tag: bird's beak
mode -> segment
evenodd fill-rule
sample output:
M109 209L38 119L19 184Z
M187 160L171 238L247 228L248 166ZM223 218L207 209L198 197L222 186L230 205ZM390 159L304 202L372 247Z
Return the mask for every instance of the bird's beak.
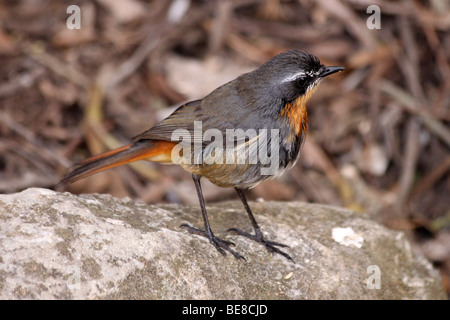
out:
M335 66L331 66L329 67L325 67L324 70L318 75L322 78L340 71L345 70L345 67Z

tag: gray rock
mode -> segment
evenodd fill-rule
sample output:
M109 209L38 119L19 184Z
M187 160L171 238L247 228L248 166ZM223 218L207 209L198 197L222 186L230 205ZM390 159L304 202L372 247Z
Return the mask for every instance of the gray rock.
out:
M439 274L426 259L414 253L403 233L390 230L368 219L365 215L334 207L296 202L285 203L277 202L251 203L255 215L268 238L290 245L286 250L296 262L291 262L279 255L272 256L264 247L248 239L225 233L228 228L237 226L250 231L251 227L241 204L235 201L207 206L215 235L231 240L236 244L235 249L246 257L247 261L237 260L232 255L223 256L212 247L206 238L191 234L178 226L183 223L202 226L199 208L174 205L148 205L105 195L75 195L34 188L12 195L0 195L0 299L334 299L446 299Z

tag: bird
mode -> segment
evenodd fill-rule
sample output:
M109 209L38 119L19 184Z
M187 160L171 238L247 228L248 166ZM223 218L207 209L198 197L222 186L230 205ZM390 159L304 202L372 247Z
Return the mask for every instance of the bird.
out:
M262 244L273 254L279 254L293 262L292 257L284 251L287 245L267 239L259 226L247 201L244 190L252 188L262 181L275 178L295 165L308 132L308 122L306 104L324 78L346 68L339 66L324 66L316 56L308 52L293 49L281 53L271 58L255 70L243 74L231 81L220 86L202 98L182 104L169 116L151 128L131 139L131 143L116 149L89 158L79 163L58 183L57 188L61 188L80 179L108 169L140 160L179 165L191 174L199 201L203 222L203 228L197 228L187 224L180 225L191 233L206 237L213 246L223 255L229 253L239 259L246 259L231 247L234 243L216 236L211 229L201 186L201 179L206 178L219 187L235 189L243 205L253 228L253 234L234 227L226 230L248 238Z

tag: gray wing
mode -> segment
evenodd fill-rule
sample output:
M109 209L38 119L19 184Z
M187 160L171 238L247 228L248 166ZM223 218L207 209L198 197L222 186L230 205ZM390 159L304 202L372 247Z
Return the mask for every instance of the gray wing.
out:
M193 134L194 132L194 123L197 119L201 119L202 111L201 106L202 100L197 100L186 103L178 108L168 117L153 127L137 136L132 139L135 140L150 139L168 141L172 141L172 135L175 130L185 130Z
M204 99L192 101L185 104L176 109L171 115L153 127L139 135L133 138L133 140L150 139L169 141L180 141L180 136L189 135L190 141L205 144L207 144L211 141L202 141L206 130L215 130L208 132L216 135L220 132L225 139L226 129L241 128L241 123L244 114L250 111L241 108L238 113L231 111L236 108L230 108L229 104L243 105L240 101L231 101L222 96L217 99L211 99L211 95Z
M270 129L279 127L276 118L272 115L266 115L258 109L258 104L254 103L253 100L249 101L244 100L238 86L239 83L237 79L218 88L203 99L189 102L181 106L177 109L168 117L158 124L134 138L135 140L144 139L152 139L168 141L180 141L180 136L189 135L190 141L196 143L208 144L212 141L203 141L204 134L208 130L214 137L220 132L222 135L222 141L233 140L239 144L249 140L257 134L259 129ZM226 131L230 129L234 130L238 129L242 130L240 134L228 136Z

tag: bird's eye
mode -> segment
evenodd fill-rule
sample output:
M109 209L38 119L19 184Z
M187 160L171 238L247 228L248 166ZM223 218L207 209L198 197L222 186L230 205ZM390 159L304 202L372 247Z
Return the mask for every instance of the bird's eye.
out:
M306 76L301 76L296 79L295 83L297 87L303 87L307 86L310 80L310 77Z
M296 79L295 83L297 90L298 93L302 95L303 94L306 92L307 86L307 82L305 78L304 77L300 77Z
M305 76L299 76L295 81L297 86L300 86L304 84L305 82Z

